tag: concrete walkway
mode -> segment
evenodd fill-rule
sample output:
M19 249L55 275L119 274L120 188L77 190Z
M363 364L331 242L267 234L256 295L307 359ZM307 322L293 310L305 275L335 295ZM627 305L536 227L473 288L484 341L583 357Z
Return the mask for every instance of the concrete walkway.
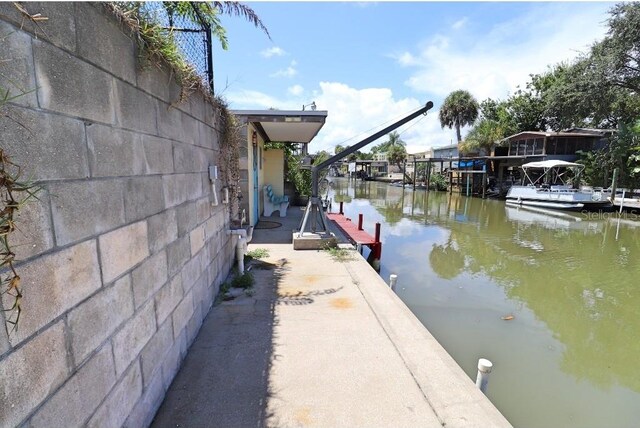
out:
M213 306L153 422L153 427L419 427L506 427L510 425L416 318L358 253L353 250L351 260L343 261L334 260L327 251L293 251L290 232L299 225L301 210L292 206L286 218L271 217L266 220L282 223L280 228L255 231L249 249L262 248L269 250L269 258L251 268L256 281L254 296L245 296Z

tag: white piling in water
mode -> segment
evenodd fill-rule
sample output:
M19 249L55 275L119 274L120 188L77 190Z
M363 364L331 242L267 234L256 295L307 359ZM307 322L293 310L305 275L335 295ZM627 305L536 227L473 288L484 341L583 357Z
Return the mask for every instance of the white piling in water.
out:
M486 394L486 390L490 373L491 373L493 364L488 360L481 357L478 361L478 370L476 382L476 386L481 390L481 392Z
M390 276L389 283L390 287L394 292L395 290L396 285L397 281L397 277L399 277L395 274L391 274Z

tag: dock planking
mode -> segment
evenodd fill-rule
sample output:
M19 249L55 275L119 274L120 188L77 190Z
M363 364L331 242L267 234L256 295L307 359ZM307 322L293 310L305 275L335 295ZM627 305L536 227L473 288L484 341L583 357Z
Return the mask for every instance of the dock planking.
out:
M366 245L370 246L376 243L375 237L363 230L359 230L357 225L343 215L338 213L327 213L327 218L332 221L337 225L350 241L356 244Z

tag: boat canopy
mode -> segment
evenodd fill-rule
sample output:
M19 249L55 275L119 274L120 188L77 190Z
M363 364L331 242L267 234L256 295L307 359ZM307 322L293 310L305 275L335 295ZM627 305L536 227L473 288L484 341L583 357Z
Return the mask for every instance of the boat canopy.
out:
M542 183L551 184L561 183L563 185L567 185L567 180L566 173L570 170L577 171L576 175L579 175L585 167L584 165L560 160L545 160L547 161L532 162L521 165L526 179L531 185L538 185ZM538 177L531 177L527 171L531 169L542 169L543 173Z

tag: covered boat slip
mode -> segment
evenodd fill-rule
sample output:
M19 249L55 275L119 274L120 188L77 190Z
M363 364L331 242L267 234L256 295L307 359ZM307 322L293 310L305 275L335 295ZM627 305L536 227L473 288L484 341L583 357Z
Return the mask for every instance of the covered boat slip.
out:
M610 203L602 190L590 188L575 189L571 183L579 180L580 175L585 165L558 160L547 160L538 162L532 162L522 165L525 185L513 185L507 195L507 204L526 205L548 208L571 210L598 210L612 207Z

